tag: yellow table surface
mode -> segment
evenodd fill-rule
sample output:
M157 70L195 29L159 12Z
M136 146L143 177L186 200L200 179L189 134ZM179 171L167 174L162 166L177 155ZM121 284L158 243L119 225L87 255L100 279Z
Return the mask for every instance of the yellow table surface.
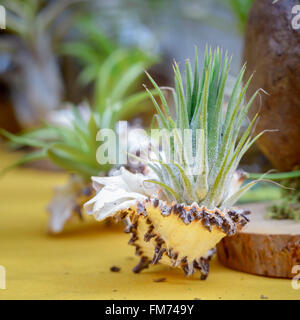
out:
M66 175L58 173L22 168L11 172L0 179L0 264L6 268L7 277L6 284L6 290L0 290L0 299L195 299L261 299L262 295L270 299L300 299L300 291L292 288L290 280L274 279L251 275L231 270L224 267L214 258L211 264L211 271L207 280L203 281L198 280L198 274L186 279L181 270L171 270L161 265L153 266L137 275L131 272L132 267L138 262L138 258L134 256L134 248L127 244L129 236L121 232L121 229L115 226L108 227L92 220L69 227L63 234L56 236L50 236L45 233L47 218L46 207L52 195L52 187L66 182ZM16 155L0 151L0 167L4 167L16 159ZM115 265L122 269L119 273L110 272L110 267ZM153 282L153 280L162 277L167 278L166 282Z

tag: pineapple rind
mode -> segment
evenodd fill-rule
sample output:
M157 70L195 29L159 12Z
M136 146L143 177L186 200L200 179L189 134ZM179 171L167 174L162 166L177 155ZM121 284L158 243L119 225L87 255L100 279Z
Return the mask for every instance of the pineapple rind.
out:
M211 249L225 236L234 234L236 230L242 228L248 221L247 217L240 211L226 210L221 211L220 209L209 210L204 207L200 207L195 204L191 206L180 205L175 203L170 205L161 200L148 198L142 202L137 201L137 204L126 210L119 211L116 215L117 219L124 220L127 225L126 232L131 233L130 244L136 247L136 254L141 257L141 261L132 271L138 272L152 264L162 263L168 266L181 268L184 272L186 276L193 274L197 268L200 270L202 279L206 278L208 274Z

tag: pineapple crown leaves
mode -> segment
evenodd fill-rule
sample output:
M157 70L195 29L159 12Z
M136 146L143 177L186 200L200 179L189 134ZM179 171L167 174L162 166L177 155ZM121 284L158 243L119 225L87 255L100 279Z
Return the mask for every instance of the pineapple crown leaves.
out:
M169 201L190 203L195 202L211 207L230 207L246 191L258 181L253 181L243 187L235 193L230 195L228 187L243 155L264 132L254 137L251 136L253 127L257 119L257 114L240 137L241 126L247 117L248 111L259 90L252 96L248 103L244 105L244 97L252 77L243 85L243 79L245 71L245 65L241 68L231 93L225 113L223 112L225 88L231 61L231 57L218 48L214 50L206 48L202 72L200 73L198 67L198 56L196 47L194 70L189 61L185 62L186 75L185 88L178 64L174 62L175 88L172 93L175 106L176 116L171 117L171 109L161 90L149 74L149 78L156 90L161 101L161 105L149 90L147 89L157 111L156 119L160 128L170 131L175 129L174 138L171 142L171 151L174 161L168 165L149 160L149 164L158 176L158 181L152 181L160 186ZM192 144L184 144L182 138L185 129L192 129ZM196 157L196 164L199 170L197 174L193 174L190 169L192 165L189 153ZM180 156L176 150L175 145L180 146ZM201 131L200 138L196 133L199 128ZM158 151L157 158L162 160Z

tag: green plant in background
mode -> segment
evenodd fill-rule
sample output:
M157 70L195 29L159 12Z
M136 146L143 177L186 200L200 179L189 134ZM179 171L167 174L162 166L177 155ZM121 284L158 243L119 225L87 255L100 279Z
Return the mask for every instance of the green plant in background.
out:
M101 30L94 20L96 20L91 16L86 16L78 21L75 26L75 30L78 30L79 35L79 39L73 41L69 41L61 46L60 50L62 54L66 54L77 58L83 68L79 76L79 80L83 85L87 85L96 79L105 60L113 53L118 50L122 53L123 57L119 60L118 67L114 72L114 76L118 77L118 72L121 73L130 66L135 66L141 63L145 69L156 62L159 58L136 47L125 47L115 42L111 39L103 32Z
M99 118L88 109L83 109L88 111L87 117L80 113L78 109L74 107L68 117L70 118L70 126L62 125L48 124L41 128L19 135L14 135L3 130L0 131L1 133L17 146L29 146L34 150L24 156L18 161L10 166L6 171L14 167L25 163L43 159L47 159L60 168L67 171L70 175L67 184L56 189L52 201L49 206L50 218L48 226L48 231L56 233L62 231L66 222L78 214L81 218L81 204L91 195L90 184L90 177L95 174L105 175L111 167L110 165L99 165L96 159L96 151L101 142L96 142L96 137L99 127Z
M13 135L1 129L1 133L17 146L26 146L33 147L34 151L26 155L8 169L29 162L42 159L48 159L55 165L65 170L72 175L67 185L57 191L49 208L51 213L50 224L50 230L56 232L61 231L66 221L70 219L76 212L80 212L82 201L77 198L87 200L87 194L82 195L82 190L90 189L90 178L94 175L106 175L113 165L108 164L99 164L96 159L96 152L101 143L96 140L96 133L103 128L116 129L116 125L119 120L124 120L135 115L148 107L149 96L145 91L137 92L136 87L142 87L141 77L144 73L145 68L149 66L149 59L137 61L129 59L131 51L117 47L101 63L96 65L97 71L94 81L94 107L73 108L71 112L67 109L63 109L51 115L56 119L63 115L70 125L49 123L43 127L18 135Z
M83 109L76 108L74 107L68 117L71 118L69 126L63 125L48 124L41 128L37 129L18 135L14 135L4 130L0 130L1 133L17 146L27 146L31 147L35 150L24 156L18 161L10 166L6 171L20 165L25 163L43 159L47 159L60 168L67 171L70 175L70 179L66 185L56 190L55 195L49 207L50 214L49 231L57 233L62 231L65 223L75 215L81 215L81 209L82 203L89 199L92 193L91 188L91 176L96 175L106 175L113 166L110 164L99 164L96 158L96 152L101 143L100 141L96 141L96 134L107 123L115 129L116 123L123 115L125 109L130 109L132 114L132 106L142 104L147 97L137 93L130 96L126 99L124 105L121 100L117 109L111 108L111 111L106 111L102 114L87 107ZM138 107L135 107L136 112L140 111Z
M252 203L257 202L267 202L272 201L279 200L281 196L281 191L279 187L267 185L262 183L261 185L258 185L254 187L250 190L248 191L239 199L238 204Z
M93 103L95 107L95 111L99 114L102 122L102 127L113 128L117 119L130 119L135 115L150 108L149 98L146 92L142 91L137 91L138 88L142 88L141 81L143 78L145 69L150 65L148 59L144 60L129 62L128 60L131 53L125 49L117 49L108 56L100 67L95 82Z
M249 12L254 0L227 0L227 3L229 7L234 15L236 19L238 31L243 34L245 30L247 22Z
M144 77L144 71L158 61L158 57L147 53L139 48L133 47L125 47L115 43L102 32L101 32L91 16L80 19L76 27L80 32L82 39L75 41L70 41L62 46L61 52L75 57L82 65L82 70L79 75L80 84L87 85L93 82L94 86L93 103L95 110L100 116L101 126L107 128L114 128L117 119L130 119L136 114L144 111L150 108L149 100L146 93L141 91L141 82Z
M2 0L1 4L6 8L7 18L7 28L8 32L2 35L0 41L0 58L5 58L9 62L2 74L2 79L7 82L12 91L12 96L17 118L22 125L26 127L40 122L41 119L44 119L48 112L59 107L62 98L63 90L63 86L55 52L58 45L62 40L79 13L78 8L82 12L84 0L58 0L54 1L36 0Z
M293 190L287 189L281 191L281 198L280 202L271 206L268 210L268 216L273 219L291 219L300 221L300 178L296 179L285 180L281 183L285 186Z
M70 126L50 124L38 129L19 135L15 135L3 130L0 131L3 135L16 145L34 147L33 151L23 157L16 163L6 170L25 163L37 160L48 159L54 164L70 173L78 174L82 179L88 183L92 175L107 172L111 166L107 165L100 166L96 160L96 151L100 143L96 141L96 134L100 128L99 123L99 119L96 114L90 113L89 119L85 119L80 113L77 108L73 107L71 114L72 118Z
M94 174L108 171L110 167L100 167L95 158L96 144L95 140L97 131L102 128L108 128L115 129L117 122L131 117L149 107L149 98L147 92L138 92L142 87L142 79L145 70L157 61L157 57L148 54L137 48L125 48L115 43L99 30L92 17L88 14L80 18L75 25L75 29L80 31L82 39L68 42L60 46L60 52L74 56L83 64L82 71L79 76L79 80L85 85L93 83L93 108L86 107L83 111L89 114L88 120L74 107L71 115L68 110L65 115L71 119L71 127L59 125L48 124L44 127L16 136L4 131L1 132L16 145L24 145L39 149L26 156L18 162L19 164L43 158L47 158L60 167L88 179ZM45 27L55 22L58 15L70 5L81 1L75 0L55 1L47 6L43 1L31 0L23 2L16 0L7 7L18 12L24 10L24 21L17 19L15 24L25 24L24 34L29 33L28 37L32 38L37 31L44 35L43 30L49 30ZM33 30L29 28L30 17L34 23ZM73 23L75 16L70 12L70 18ZM13 20L10 20L11 28L13 28ZM15 25L16 33L18 29Z
M95 108L86 107L82 110L85 114L85 117L74 107L71 114L65 115L71 119L71 126L48 124L44 127L26 132L20 135L13 135L3 130L0 132L16 145L22 146L23 145L39 149L25 156L16 164L20 164L39 159L47 158L56 165L69 172L78 174L87 181L94 175L101 173L105 173L112 167L108 165L100 166L96 160L96 151L99 145L96 141L96 133L102 128L106 128L115 129L117 121L126 119L126 116L132 116L142 111L149 97L145 91L141 92L129 93L131 85L139 83L141 74L145 71L142 64L130 66L123 73L117 72L119 78L115 77L115 69L119 67L119 62L126 57L123 51L116 50L105 60L100 68L95 87Z
M275 204L269 207L267 215L273 219L287 219L300 220L300 170L296 170L289 172L284 172L265 175L268 179L281 181L282 185L287 188L280 190L280 196ZM258 174L249 174L249 177L255 179L260 175Z

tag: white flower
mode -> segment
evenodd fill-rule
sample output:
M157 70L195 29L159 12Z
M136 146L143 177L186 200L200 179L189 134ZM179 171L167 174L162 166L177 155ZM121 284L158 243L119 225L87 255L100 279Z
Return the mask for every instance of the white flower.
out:
M139 173L134 174L122 167L116 174L115 176L107 177L92 177L93 186L97 193L95 197L94 197L83 206L88 214L93 214L96 220L102 220L113 215L121 210L129 208L137 203L137 201L141 201L145 199L149 196L150 197L157 195L158 189L156 185L146 182L147 179L155 178L154 176L150 177Z

